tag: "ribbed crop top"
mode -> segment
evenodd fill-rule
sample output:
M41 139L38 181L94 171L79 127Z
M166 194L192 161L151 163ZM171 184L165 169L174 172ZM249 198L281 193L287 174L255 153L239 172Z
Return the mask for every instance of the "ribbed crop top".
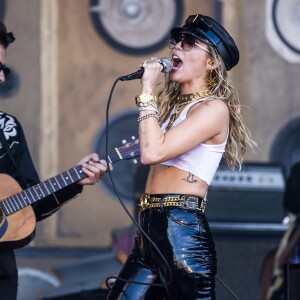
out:
M189 151L175 158L161 163L162 165L173 166L183 170L189 172L194 175L203 180L204 180L209 186L218 167L224 152L227 141L227 137L223 144L216 144L210 145L202 143L198 145ZM191 106L201 101L208 100L207 98L203 98L195 101L187 105L174 122L172 126L173 127L177 125L186 119L187 113ZM162 125L161 127L164 133L166 131L166 127L169 122L170 116Z

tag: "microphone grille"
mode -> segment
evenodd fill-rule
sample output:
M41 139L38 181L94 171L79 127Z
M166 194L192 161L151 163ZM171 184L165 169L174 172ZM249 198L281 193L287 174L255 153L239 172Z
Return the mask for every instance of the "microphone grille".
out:
M172 60L167 59L169 58L163 57L161 58L160 59L161 63L163 67L163 68L162 72L165 73L167 73L171 71L173 67L173 65L171 61Z

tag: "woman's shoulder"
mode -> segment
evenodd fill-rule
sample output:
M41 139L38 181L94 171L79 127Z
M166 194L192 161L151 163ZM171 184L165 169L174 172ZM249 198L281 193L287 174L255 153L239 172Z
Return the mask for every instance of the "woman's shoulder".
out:
M212 96L208 97L202 101L196 103L191 107L190 111L200 111L198 112L204 111L208 112L209 111L223 113L228 113L229 111L227 104L222 100L222 98L215 96Z

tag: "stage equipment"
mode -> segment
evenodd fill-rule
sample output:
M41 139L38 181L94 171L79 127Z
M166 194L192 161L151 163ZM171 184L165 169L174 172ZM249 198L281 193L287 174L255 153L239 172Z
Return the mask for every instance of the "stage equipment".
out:
M108 0L90 0L90 14L92 22L96 30L104 40L114 48L127 54L136 55L143 55L157 51L168 44L170 28L181 25L183 13L183 0L118 0L114 1Z
M300 291L299 279L300 277L300 264L290 264L286 266L285 274L287 285L286 283L287 298L285 299L292 300L297 300L299 299Z
M209 189L206 214L215 241L218 261L218 275L237 295L240 299L247 300L259 299L261 291L261 269L266 256L278 246L281 237L288 226L281 224L285 214L283 208L283 195L285 187L285 180L284 171L281 165L265 163L245 163L240 172L238 170L232 171L226 167L220 166L217 171ZM216 281L216 287L217 299L231 300L232 296Z
M109 129L110 135L108 148L112 149L120 144L124 138L129 142L132 135L138 138L138 127L137 123L138 113L138 109L132 109L116 114L110 117ZM134 176L140 164L139 157L135 160L130 160L125 162L121 161L111 174L122 200L131 202L135 199ZM93 146L93 150L97 153L105 154L105 126L102 126L97 134ZM116 199L116 195L111 182L109 176L105 176L103 180L99 181L99 185L111 196Z
M263 163L245 163L242 167L241 171L236 170L232 172L229 168L220 166L215 175L209 189L207 199L208 199L206 212L207 217L210 222L235 224L239 223L240 228L249 228L249 224L255 224L258 228L260 223L263 227L267 224L280 224L284 218L283 203L283 195L285 187L285 177L282 165Z
M168 58L164 57L163 57L158 60L161 65L164 68L160 71L163 73L168 73L172 70L173 66L173 63ZM142 78L144 72L144 68L141 69L135 72L128 75L122 76L121 81L125 81L129 80L140 79Z
M300 161L300 117L296 117L298 118L293 119L286 124L282 128L275 137L271 147L270 157L270 161L282 164L285 168L286 176L289 176L291 167L296 163Z
M300 63L300 41L299 37L300 27L300 4L298 0L266 0L266 35L268 40L270 44L278 54L286 60L292 63Z

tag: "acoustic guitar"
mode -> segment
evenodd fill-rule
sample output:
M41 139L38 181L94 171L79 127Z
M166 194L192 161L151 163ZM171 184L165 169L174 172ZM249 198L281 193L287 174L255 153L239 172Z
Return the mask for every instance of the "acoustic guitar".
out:
M19 185L11 176L4 174L0 174L0 245L0 249L7 248L11 248L13 249L22 247L28 244L33 237L36 225L35 215L31 205L44 198L86 177L81 165L78 165L27 189L22 191L21 187ZM140 153L139 140L134 140L114 149L108 154L108 161L113 164L114 163L121 160L128 160L138 156ZM102 156L101 159L105 159L106 156Z

